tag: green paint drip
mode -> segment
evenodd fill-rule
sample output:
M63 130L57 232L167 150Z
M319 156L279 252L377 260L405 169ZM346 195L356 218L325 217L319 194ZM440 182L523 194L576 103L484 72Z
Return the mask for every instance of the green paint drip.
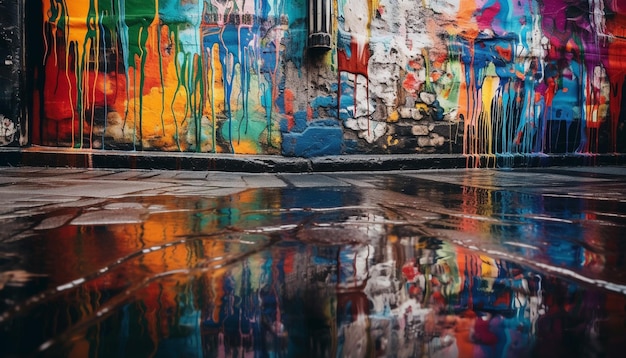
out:
M179 62L174 60L175 66L177 79L179 84L176 88L174 92L170 106L175 127L175 132L174 137L178 150L181 151L180 142L178 123L176 116L175 105L175 100L180 90L181 76L180 72L181 70ZM177 52L178 42L178 32L176 28L171 28L170 26L169 31L169 38L174 37L174 42L173 46L175 47L175 52Z
M212 150L214 154L216 151L216 136L217 132L216 125L217 127L216 117L215 110L216 112L215 105L215 69L213 63L212 53L213 49L211 47L211 50L208 61L209 61L211 70L211 99L212 121Z
M104 124L102 133L101 138L101 149L105 150L105 137L107 126L108 108L107 87L108 65L108 60L106 52L106 43L107 45L105 22L104 20L108 14L107 10L100 9L99 12L101 14L100 19L99 26L100 24L101 37L103 45L102 47L104 68L104 79L103 83L104 103Z
M98 18L96 12L94 0L90 0L88 14L86 20L86 33L85 38L82 44L82 53L79 60L75 62L74 68L76 77L77 100L76 107L78 114L79 121L78 136L79 143L73 143L73 147L78 148L83 148L84 140L84 123L86 119L84 111L87 106L85 104L86 99L85 94L85 90L87 86L85 76L87 60L87 54L91 52L91 49L94 45L94 40L97 41L97 30ZM77 55L79 44L75 42L73 47ZM72 132L73 142L74 142L76 136Z
M124 21L127 31L128 48L126 50L126 59L127 69L134 68L135 76L138 70L140 75L139 82L139 95L137 95L136 89L136 78L133 82L135 97L134 106L136 109L137 103L137 96L139 100L139 137L141 149L143 146L143 96L145 80L145 66L147 59L147 50L146 45L148 37L148 31L150 26L153 22L157 15L157 9L155 0L124 0ZM140 59L140 68L136 69L136 58ZM136 150L136 135L133 136L133 146ZM134 127L136 131L137 124L135 123ZM135 122L137 117L135 115Z
M200 92L199 97L200 99L199 104L196 109L196 123L197 121L196 130L197 136L196 151L199 152L201 151L202 143L202 131L201 133L202 125L202 120L204 109L205 87L203 77L203 71L202 56L196 56L196 63L195 80L198 85L199 83L199 90ZM193 96L196 98L199 96Z
M189 76L188 71L188 57L183 57L181 68L181 76L179 76L179 87L182 86L185 90L187 97L185 104L182 122L180 123L183 124L186 122L189 112L189 92L187 84L188 79L186 78Z

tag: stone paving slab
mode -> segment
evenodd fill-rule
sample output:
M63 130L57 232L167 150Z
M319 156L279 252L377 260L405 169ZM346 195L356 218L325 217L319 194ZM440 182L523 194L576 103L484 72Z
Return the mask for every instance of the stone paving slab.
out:
M122 180L127 179L136 178L140 177L146 173L144 171L128 170L122 170L124 171L119 171L110 173L104 177L104 179L111 180Z
M82 197L109 198L122 196L137 192L158 189L169 185L164 184L152 183L132 182L127 181L122 183L116 182L108 182L96 183L92 182L82 185L75 185L63 188L57 188L46 191L48 195L74 195Z
M166 180L171 179L177 176L179 173L178 171L166 170L146 170L148 171L143 171L141 175L137 176L136 179L147 180Z
M43 180L39 178L32 179L25 176L21 182L17 176L15 184L11 185L4 185L0 186L0 197L5 197L5 195L20 194L31 196L36 192L40 195L70 197L84 197L105 198L122 196L137 192L153 190L171 186L172 184L153 182L122 180L113 180L85 179L81 180L67 179L63 176L56 176L51 179Z
M296 187L300 188L319 187L341 187L350 186L350 184L346 182L332 177L327 175L315 174L284 174L279 177Z
M205 171L182 171L177 174L174 178L182 180L202 180L206 179L209 174L209 172Z
M274 175L270 175L268 174L264 175L246 175L242 177L244 181L249 187L260 188L279 188L286 187L289 185L285 181L279 178Z
M230 187L247 188L248 186L246 182L241 178L240 178L236 180L231 180L219 178L215 178L211 179L208 179L206 183L208 184L205 184L209 186L220 187Z
M533 188L539 192L566 193L566 187L594 184L607 184L626 177L626 166L615 167L571 168L554 169L511 170L465 169L359 173L347 172L319 174L315 173L293 174L264 174L221 172L155 171L134 170L116 171L95 169L91 170L79 170L67 168L11 168L0 170L0 198L4 201L24 200L22 201L51 200L57 197L61 201L67 201L71 198L81 197L104 198L128 195L149 195L186 192L189 196L194 193L201 195L213 194L217 188L236 188L240 190L248 188L283 188L289 186L301 188L314 187L339 187L378 188L382 181L395 177L403 177L491 189L498 188ZM599 173L603 176L593 176L579 175L577 173ZM563 190L553 189L563 187Z
M179 179L172 178L172 179L167 180L163 180L164 183L168 183L187 187L194 187L194 189L197 189L197 187L208 188L214 187L219 187L218 185L214 185L206 180L198 179L179 180Z
M20 167L12 166L0 166L0 172L5 173L31 173L38 172L44 170L46 169L41 167L19 166Z
M110 174L111 176L112 172L104 171L97 171L89 170L91 171L79 172L81 173L66 174L62 174L64 179L71 180L91 179L94 178L107 178Z

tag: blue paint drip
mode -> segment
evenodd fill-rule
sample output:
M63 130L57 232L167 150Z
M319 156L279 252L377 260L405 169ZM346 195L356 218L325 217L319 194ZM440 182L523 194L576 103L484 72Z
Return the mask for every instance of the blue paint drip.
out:
M307 20L307 2L303 0L294 0L285 2L284 7L285 14L289 17L289 29L285 36L286 49L284 56L284 61L287 62L291 61L297 69L300 76L301 76L301 69L308 35L306 22Z
M320 107L332 107L336 108L336 99L332 96L319 96L315 98L314 98L310 105L312 109L316 109Z
M502 109L506 112L502 114L502 123L501 138L503 147L502 152L505 154L512 154L512 149L511 145L514 139L513 136L514 134L512 126L513 126L512 117L513 106L515 105L516 101L516 95L515 88L512 81L505 87L500 88L507 88L507 90L503 91L502 98Z
M203 47L207 49L212 49L214 44L218 45L219 60L222 67L222 78L224 85L225 92L224 101L224 106L228 123L226 135L230 144L229 148L231 152L234 152L233 138L233 120L232 101L233 83L235 75L235 70L238 65L240 72L240 85L243 93L242 104L243 112L241 122L239 128L241 129L243 124L247 122L249 114L248 107L250 82L249 65L254 62L254 51L247 45L254 40L255 34L258 30L258 26L246 27L241 27L231 24L226 24L221 31L213 32L203 37ZM248 126L244 126L244 132Z

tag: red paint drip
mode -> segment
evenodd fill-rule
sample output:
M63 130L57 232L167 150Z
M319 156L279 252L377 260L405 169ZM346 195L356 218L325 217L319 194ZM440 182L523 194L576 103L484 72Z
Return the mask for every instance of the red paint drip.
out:
M350 45L350 51L352 56L348 57L346 51L342 49L339 49L337 54L338 58L338 66L339 72L343 71L348 72L355 74L360 74L368 78L368 63L370 55L369 44L366 44L363 48L361 54L359 51L357 42L353 40Z
M367 80L368 76L368 65L370 54L369 44L365 44L359 53L359 45L356 41L352 40L350 46L350 50L351 56L349 57L345 50L339 49L337 54L338 60L338 81L339 85L338 92L338 110L341 110L341 72L348 72L355 75L354 86L354 105L356 110L357 79L359 74L364 76ZM369 105L369 93L367 93L368 101L368 107ZM369 87L367 83L367 92L369 92ZM368 120L368 134L370 130Z
M349 72L355 74L354 89L355 110L356 108L356 87L357 83L356 81L357 75L362 75L366 78L368 77L367 70L367 66L370 56L369 44L365 44L361 52L359 54L359 44L353 40L350 43L350 50L351 56L348 57L348 55L344 49L338 49L337 54L337 64L339 71L337 71L338 81L337 81L339 85L337 99L337 109L341 111L341 72Z
M605 65L610 84L609 112L610 116L610 149L617 153L617 134L620 117L622 110L621 105L624 94L623 87L626 80L626 42L622 40L620 41L613 41L608 44L608 54ZM626 5L620 5L617 0L610 4L611 10L616 14L611 19L607 19L606 24L606 31L622 38L626 35Z

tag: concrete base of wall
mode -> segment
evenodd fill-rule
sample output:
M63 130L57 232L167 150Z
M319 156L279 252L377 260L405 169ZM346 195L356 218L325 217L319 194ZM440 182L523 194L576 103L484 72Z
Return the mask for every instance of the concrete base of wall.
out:
M375 171L466 168L503 168L571 166L626 165L626 153L606 154L544 154L483 156L445 155L350 155L303 158L263 155L250 155L166 152L152 152L146 151L138 152L79 149L67 149L34 146L26 148L0 148L0 166L71 167L82 168L190 170L267 173L286 172Z

